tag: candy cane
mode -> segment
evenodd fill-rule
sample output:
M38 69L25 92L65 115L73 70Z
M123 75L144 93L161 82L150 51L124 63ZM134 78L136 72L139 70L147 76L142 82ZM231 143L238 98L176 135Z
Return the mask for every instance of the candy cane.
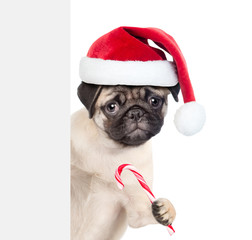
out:
M143 177L138 171L135 167L130 164L123 164L119 166L115 173L115 179L116 177L118 187L122 190L124 187L124 185L121 179L121 174L124 169L129 170L133 173L139 182L143 189L147 195L151 203L156 200L155 196L153 194L147 184ZM171 225L169 225L168 224L167 229L170 235L172 235L175 231Z

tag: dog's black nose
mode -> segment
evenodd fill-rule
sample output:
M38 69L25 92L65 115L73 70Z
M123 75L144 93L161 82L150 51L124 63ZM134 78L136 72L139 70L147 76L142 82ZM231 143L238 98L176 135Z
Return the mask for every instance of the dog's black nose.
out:
M142 109L138 108L131 108L133 109L129 110L127 114L128 118L129 118L136 121L140 121L142 116L144 115L144 111Z

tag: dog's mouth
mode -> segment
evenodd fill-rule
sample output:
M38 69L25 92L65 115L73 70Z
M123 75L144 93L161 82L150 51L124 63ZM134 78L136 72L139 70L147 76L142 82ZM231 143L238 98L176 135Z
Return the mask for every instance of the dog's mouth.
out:
M140 145L144 143L150 139L153 135L150 131L143 129L139 127L135 127L134 130L132 130L124 135L125 136L118 141L118 142L122 143L122 144L134 146Z
M147 119L147 117L142 117L141 121L134 121L130 119L123 119L124 121L120 121L118 125L114 125L110 127L107 131L107 132L110 137L110 138L119 143L126 145L135 146L140 145L144 143L154 136L159 132L161 128L163 123L162 119L157 119L151 118L150 115Z
M126 136L130 136L132 137L137 136L135 137L140 136L144 136L149 133L149 131L142 129L138 127L136 127L136 128L125 135Z

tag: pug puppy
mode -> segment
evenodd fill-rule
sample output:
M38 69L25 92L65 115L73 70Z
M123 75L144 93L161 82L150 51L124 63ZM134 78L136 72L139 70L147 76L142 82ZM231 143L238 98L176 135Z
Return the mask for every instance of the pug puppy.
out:
M118 189L114 176L116 170L121 164L128 163L134 165L141 173L151 189L153 179L152 168L151 138L160 132L167 110L167 95L171 92L176 102L179 89L179 85L168 88L145 86L101 86L89 84L82 82L78 89L78 96L85 107L72 115L71 128L71 240L119 240L128 226L135 228L158 223L165 225L172 224L176 215L175 209L168 199L158 199L151 204L132 173L126 171L121 174L125 187L123 191Z

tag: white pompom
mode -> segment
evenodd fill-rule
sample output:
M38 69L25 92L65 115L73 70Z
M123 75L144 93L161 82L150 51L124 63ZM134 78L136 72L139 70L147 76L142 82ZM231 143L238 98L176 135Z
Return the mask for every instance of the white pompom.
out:
M184 135L189 136L193 135L200 131L204 125L206 117L205 111L203 106L193 101L194 102L188 102L183 105L177 110L174 118L174 122L176 127L178 131Z

